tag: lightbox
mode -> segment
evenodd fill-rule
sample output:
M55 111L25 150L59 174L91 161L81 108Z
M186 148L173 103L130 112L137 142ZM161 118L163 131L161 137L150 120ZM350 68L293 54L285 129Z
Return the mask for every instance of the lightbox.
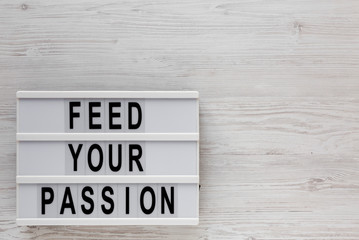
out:
M110 91L18 91L17 99L17 225L193 225L198 224L199 216L199 113L198 92L132 92Z

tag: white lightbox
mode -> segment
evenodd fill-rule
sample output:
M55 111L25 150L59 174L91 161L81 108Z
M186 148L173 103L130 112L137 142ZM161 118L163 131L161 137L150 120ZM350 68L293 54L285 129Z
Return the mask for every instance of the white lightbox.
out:
M199 220L199 113L198 92L131 92L109 91L18 91L17 99L17 225L196 225Z

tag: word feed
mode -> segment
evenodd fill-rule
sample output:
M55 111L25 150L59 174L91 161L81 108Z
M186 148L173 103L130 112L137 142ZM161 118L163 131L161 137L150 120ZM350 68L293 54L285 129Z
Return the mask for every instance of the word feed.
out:
M132 131L139 130L143 123L143 118L144 104L140 101L132 101L114 100L110 101L88 100L81 101L77 100L68 101L66 105L67 129L70 132L93 131Z
M198 151L198 128L198 92L109 92L18 92L17 172L17 224L22 225L126 225L130 224L167 225L191 225L198 224Z

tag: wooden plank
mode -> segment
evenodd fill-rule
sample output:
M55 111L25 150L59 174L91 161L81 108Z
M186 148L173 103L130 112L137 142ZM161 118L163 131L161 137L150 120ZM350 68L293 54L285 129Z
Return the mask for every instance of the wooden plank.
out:
M309 155L314 154L353 154L358 153L359 135L359 117L358 98L271 98L255 97L247 98L233 98L203 99L200 104L200 132L202 153L227 155L250 154L288 155L297 154Z
M198 90L203 93L202 97L229 96L288 96L356 97L359 89L357 82L359 71L356 63L359 58L358 30L357 25L359 18L356 10L359 6L358 1L348 0L339 3L335 0L327 1L301 1L279 2L272 0L264 2L255 0L242 2L220 1L203 2L199 1L177 1L165 2L158 0L148 3L141 1L129 2L108 0L104 2L90 1L66 1L47 3L37 0L30 3L15 1L1 4L0 13L1 29L0 46L0 63L3 84L24 90L75 90L101 90Z

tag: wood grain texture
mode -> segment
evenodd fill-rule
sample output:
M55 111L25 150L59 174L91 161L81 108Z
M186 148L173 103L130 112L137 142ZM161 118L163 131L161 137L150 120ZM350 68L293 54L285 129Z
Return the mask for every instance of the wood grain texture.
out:
M359 1L351 0L297 0L289 1L267 0L231 1L227 0L135 1L112 0L44 1L37 0L25 1L0 1L0 232L0 239L244 239L248 240L271 239L336 239L359 240L359 32ZM201 153L200 166L200 225L188 227L165 226L87 227L68 226L46 227L17 227L15 223L15 144L16 120L15 93L19 90L200 90Z

